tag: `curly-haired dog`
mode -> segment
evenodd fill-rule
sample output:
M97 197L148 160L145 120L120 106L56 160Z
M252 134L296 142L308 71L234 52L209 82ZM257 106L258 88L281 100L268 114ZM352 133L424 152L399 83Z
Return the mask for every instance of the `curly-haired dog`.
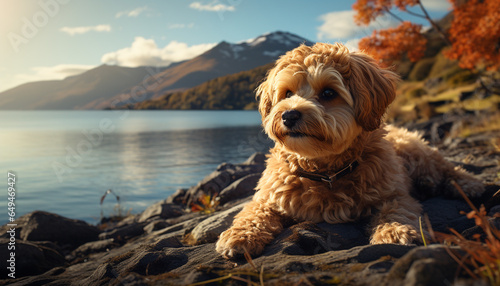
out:
M483 190L483 185L469 174L444 159L437 150L428 146L417 133L390 126L382 126L381 120L388 106L394 99L398 76L393 72L380 68L372 58L362 53L351 53L341 44L330 45L319 43L311 47L303 45L285 54L268 73L267 78L257 89L257 95L260 99L259 109L266 133L275 142L253 199L236 217L231 227L221 234L216 246L217 251L228 258L247 252L254 256L260 254L273 237L282 231L284 220L338 223L351 222L363 217L370 217L369 231L371 244L393 243L408 244L420 239L417 234L418 222L422 209L416 198L420 199L438 194L458 196L458 192L449 183L454 179L469 196L479 196Z

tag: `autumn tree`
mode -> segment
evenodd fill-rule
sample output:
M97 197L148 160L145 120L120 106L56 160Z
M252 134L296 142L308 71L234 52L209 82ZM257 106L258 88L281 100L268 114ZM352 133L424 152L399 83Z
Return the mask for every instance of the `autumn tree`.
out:
M500 0L450 0L453 5L453 13L454 19L448 32L442 30L430 17L420 0L358 0L352 7L356 11L355 22L359 25L368 25L380 16L388 14L401 22L398 27L375 31L368 37L362 39L359 44L359 48L368 52L383 63L389 64L393 61L401 59L405 55L412 61L417 61L423 56L426 49L427 40L422 33L422 25L404 21L392 11L400 11L426 19L430 24L443 38L450 48L445 54L448 58L458 60L461 67L468 69L478 69L498 70L500 66ZM417 13L407 8L416 6L422 13Z
M454 19L449 31L449 37L452 44L451 47L445 54L448 58L458 60L461 67L466 69L483 68L491 71L500 69L500 1L496 0L470 0L465 4L459 5L457 0L453 1Z

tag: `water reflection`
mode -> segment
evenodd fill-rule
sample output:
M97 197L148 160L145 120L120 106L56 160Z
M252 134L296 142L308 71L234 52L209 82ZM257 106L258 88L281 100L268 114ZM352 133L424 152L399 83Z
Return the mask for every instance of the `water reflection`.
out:
M84 219L90 222L96 222L100 214L99 199L107 189L113 189L122 199L124 209L132 208L135 213L142 211L147 205L166 197L177 189L192 186L223 162L237 163L244 161L254 152L266 152L271 144L258 126L207 129L173 130L142 132L113 132L106 134L95 144L80 131L29 132L10 130L4 132L5 137L0 143L2 169L17 171L19 179L18 191L19 215L38 209L54 212L72 218ZM116 201L111 197L105 200L105 213L111 213Z

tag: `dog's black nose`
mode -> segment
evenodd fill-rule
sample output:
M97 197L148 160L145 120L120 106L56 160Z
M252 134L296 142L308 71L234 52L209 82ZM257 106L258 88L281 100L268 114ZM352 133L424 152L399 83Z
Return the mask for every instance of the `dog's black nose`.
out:
M299 111L295 110L286 110L282 115L283 124L288 127L290 128L294 126L299 119L300 119L302 114Z

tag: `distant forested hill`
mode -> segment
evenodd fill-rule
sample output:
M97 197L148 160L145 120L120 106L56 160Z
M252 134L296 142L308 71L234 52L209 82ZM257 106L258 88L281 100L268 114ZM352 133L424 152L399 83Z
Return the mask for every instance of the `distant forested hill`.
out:
M235 110L250 109L257 109L257 102L255 98L255 90L273 64L272 63L249 70L226 76L216 78L190 89L180 92L169 93L156 100L149 100L138 103L134 105L129 105L125 108L136 109L210 109L214 110L229 109Z

